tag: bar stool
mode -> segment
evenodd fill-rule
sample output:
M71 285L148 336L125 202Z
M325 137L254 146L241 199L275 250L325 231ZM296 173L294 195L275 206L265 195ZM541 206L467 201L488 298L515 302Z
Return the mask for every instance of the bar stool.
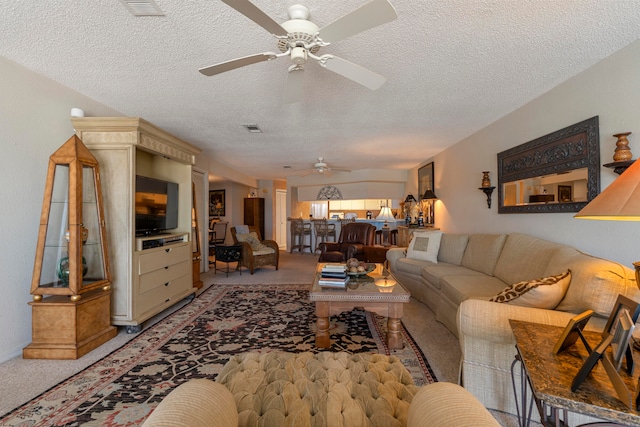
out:
M331 239L334 243L336 240L336 229L335 224L327 222L326 218L321 219L314 219L313 222L315 231L316 239L316 247L315 251L320 250L320 244Z
M306 247L308 248L310 253L313 253L312 248L313 239L312 232L311 223L306 223L300 218L289 218L291 225L291 246L290 253L293 253L294 249L297 249L299 253L303 253ZM307 246L305 242L307 235L309 238L309 243Z

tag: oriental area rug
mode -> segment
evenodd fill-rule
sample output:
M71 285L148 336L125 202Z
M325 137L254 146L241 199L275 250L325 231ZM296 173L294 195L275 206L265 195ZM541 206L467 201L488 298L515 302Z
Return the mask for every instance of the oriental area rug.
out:
M194 378L214 379L232 355L253 351L266 352L278 350L291 352L318 351L315 347L315 321L314 306L308 295L309 285L214 285L190 303L155 325L145 330L137 337L86 369L62 382L34 399L0 418L0 426L140 426L158 403L177 385ZM383 340L386 329L386 319L368 312L355 310L331 318L331 351L362 352L391 354L399 358L410 372L417 386L437 381L426 359L407 331L403 327L404 349L389 352Z

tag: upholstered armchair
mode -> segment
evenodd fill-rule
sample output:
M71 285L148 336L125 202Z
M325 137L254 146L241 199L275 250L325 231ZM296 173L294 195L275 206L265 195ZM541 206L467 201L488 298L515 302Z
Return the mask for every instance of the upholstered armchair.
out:
M372 224L355 222L344 224L341 228L340 234L337 242L324 242L319 245L321 252L319 259L320 262L343 262L350 258L356 258L363 261L367 261L364 251L364 247L374 245L376 227Z
M250 274L254 274L255 268L270 266L274 266L278 271L279 253L278 244L272 240L262 240L259 229L256 227L243 225L230 228L234 244L242 244L240 267L245 267L250 270Z

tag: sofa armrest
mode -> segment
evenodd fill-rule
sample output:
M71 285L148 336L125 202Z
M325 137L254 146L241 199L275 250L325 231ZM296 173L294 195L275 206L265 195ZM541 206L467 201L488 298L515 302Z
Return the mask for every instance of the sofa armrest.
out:
M386 254L386 258L389 264L389 266L392 271L395 270L395 266L396 262L398 259L406 257L406 250L405 246L400 248L392 248L388 250Z
M575 314L567 312L518 306L475 299L467 299L460 304L457 315L457 324L460 340L464 352L464 338L468 337L494 343L516 343L508 320L511 319L564 327ZM586 329L601 330L598 326L600 322L595 323L591 320Z
M407 422L407 426L412 427L453 426L459 427L500 426L487 409L469 392L457 384L442 382L437 382L422 387L414 397L409 407Z
M360 243L353 243L348 246L347 253L347 259L356 257L357 254L363 254L365 245Z
M234 398L232 394L224 385L205 379L194 379L183 383L168 394L154 410L144 423L142 427L162 427L185 426L193 427L202 426L236 427L238 423L238 415Z
M320 242L319 246L321 250L321 254L328 252L340 251L340 244L336 242Z

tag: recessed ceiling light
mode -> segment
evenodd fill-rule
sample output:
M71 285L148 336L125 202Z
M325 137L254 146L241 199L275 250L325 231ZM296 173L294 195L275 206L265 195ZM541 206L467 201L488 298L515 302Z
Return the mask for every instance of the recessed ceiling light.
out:
M119 0L134 16L164 16L164 13L153 0Z
M246 125L242 125L251 133L263 133L263 132L259 127L257 124L244 124Z

